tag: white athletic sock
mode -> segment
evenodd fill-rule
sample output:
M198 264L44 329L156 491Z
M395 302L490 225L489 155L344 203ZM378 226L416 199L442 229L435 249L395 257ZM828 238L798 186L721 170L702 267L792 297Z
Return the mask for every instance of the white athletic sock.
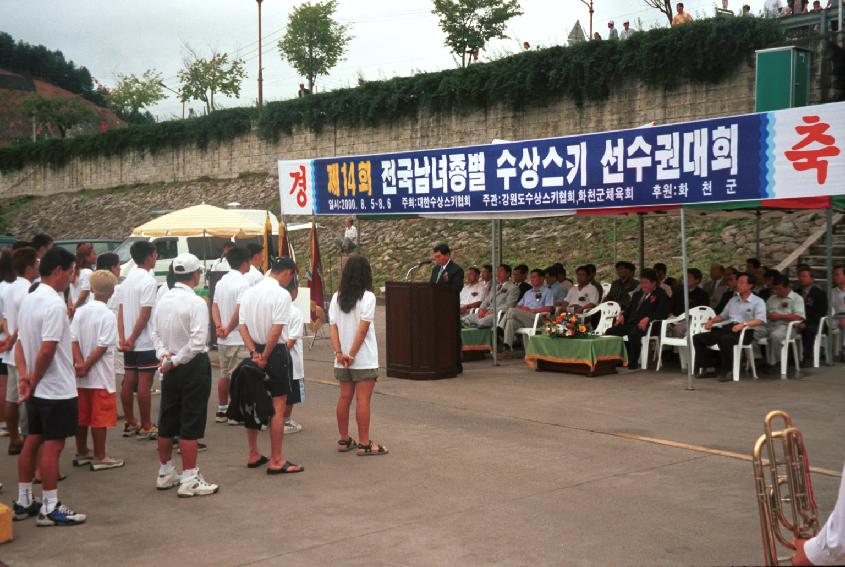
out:
M52 512L56 508L58 501L58 493L57 488L53 490L43 490L43 495L42 514L46 515Z
M17 503L23 507L27 507L31 505L33 500L32 489L33 485L31 482L27 483L19 482L19 493Z
M218 405L218 412L225 413L228 409L228 404L224 405Z
M195 468L191 469L187 469L182 471L180 481L183 482L187 480L196 476L199 472L199 468Z
M159 475L159 476L163 476L169 473L175 468L172 460L171 460L164 464L160 464Z

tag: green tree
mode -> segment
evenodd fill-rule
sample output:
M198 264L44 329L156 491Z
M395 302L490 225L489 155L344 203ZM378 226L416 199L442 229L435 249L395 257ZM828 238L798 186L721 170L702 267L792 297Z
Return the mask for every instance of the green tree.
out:
M285 35L277 44L282 58L287 60L299 73L307 79L308 87L312 92L317 77L328 73L342 57L351 37L348 32L348 28L333 19L337 4L336 0L327 0L312 4L307 2L294 9L289 18Z
M96 115L77 95L71 98L55 96L47 96L36 94L25 98L21 104L21 108L29 117L33 118L43 131L49 132L53 129L57 130L61 138L65 138L69 130L76 126L95 123Z
M186 53L183 63L183 69L177 74L181 85L180 101L198 100L205 103L207 114L216 109L214 97L218 95L237 97L240 93L241 84L246 75L242 59L230 59L227 53L212 52L211 58L203 58L190 48L186 48Z
M480 52L491 38L505 39L506 24L510 19L523 13L518 0L434 0L433 13L438 16L441 28L446 35L445 45L451 49L454 55L460 59L461 67L466 67L471 54Z
M149 112L141 112L150 106L164 99L165 95L162 83L162 75L150 68L139 77L133 74L125 75L118 75L118 84L109 92L108 99L116 113L129 123L148 123Z

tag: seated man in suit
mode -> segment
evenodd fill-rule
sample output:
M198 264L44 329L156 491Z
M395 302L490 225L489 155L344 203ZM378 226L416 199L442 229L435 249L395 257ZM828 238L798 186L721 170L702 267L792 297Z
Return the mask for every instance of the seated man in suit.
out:
M687 282L689 290L689 298L688 302L690 310L696 307L709 307L709 296L700 286L702 275L701 271L696 268L691 268L687 270ZM672 307L671 311L672 315L678 316L685 313L685 304L682 286L671 298ZM671 334L676 337L680 338L686 336L686 322L682 320L675 324L671 325Z
M725 275L723 280L725 287L720 299L716 304L714 308L715 313L718 314L722 312L731 298L733 298L736 293L736 287L737 275L738 273L735 268L727 267L725 270Z
M544 285L545 272L541 269L531 270L530 278L532 289L525 293L515 307L509 309L500 326L503 330L503 347L512 351L517 329L531 326L534 322L537 313L550 313L553 308L553 298L551 290Z
M827 295L815 282L811 269L806 265L801 265L798 270L798 276L799 286L795 291L803 297L806 313L806 317L802 332L803 353L804 365L809 367L812 363L814 342L822 317L829 315Z
M615 325L605 333L613 336L628 336L627 346L629 369L637 369L641 361L639 361L642 339L646 333L652 321L665 319L670 309L670 301L663 289L659 287L659 281L657 273L653 270L646 269L641 272L640 283L640 290L635 293L625 311L616 318Z
M766 302L767 314L767 320L766 325L755 330L755 338L767 337L766 360L768 366L776 365L781 353L783 343L786 338L787 329L790 322L803 320L805 315L804 299L790 288L789 278L778 274L773 280L770 288L771 294Z
M510 265L502 264L498 267L497 274L497 283L495 296L496 302L496 309L500 312L506 312L509 308L513 307L517 304L519 292L519 288L514 284L510 280L512 270ZM493 327L494 322L493 303L494 294L490 293L485 298L478 311L464 316L462 320L466 327L489 328Z
M465 315L472 309L479 307L485 298L487 290L485 283L479 280L480 272L478 268L473 266L467 269L466 277L466 282L460 293L460 311L461 315Z
M523 264L519 264L513 268L513 280L519 291L517 301L521 300L524 294L532 288L531 284L527 281L529 277L529 269L527 265Z
M590 309L600 302L600 294L597 286L590 282L590 274L587 266L579 266L576 271L576 284L569 291L560 305L564 310L568 310L580 313Z
M626 261L620 261L616 263L615 267L618 278L612 282L611 287L603 301L612 301L617 303L624 310L630 302L632 294L637 287L637 280L634 278L636 269L635 265Z
M699 369L715 368L708 377L718 376L719 381L724 382L730 381L733 367L733 347L739 343L739 338L743 329L757 327L765 324L767 320L766 307L762 299L751 292L756 282L753 276L742 273L737 276L736 291L722 311L705 323L706 332L695 335L693 339L697 365ZM743 344L750 344L754 337L754 332L745 332ZM718 345L720 350L714 351L708 347ZM719 326L713 326L722 322L727 323Z

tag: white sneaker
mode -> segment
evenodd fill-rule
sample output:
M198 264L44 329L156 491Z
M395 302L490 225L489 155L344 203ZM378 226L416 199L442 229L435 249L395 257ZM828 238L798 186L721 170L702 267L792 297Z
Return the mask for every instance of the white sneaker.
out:
M166 490L178 485L179 485L180 481L180 475L176 472L175 468L174 468L164 475L158 475L156 485L157 490Z
M294 434L300 432L302 429L302 425L298 423L293 420L285 420L284 434Z
M84 455L76 454L72 462L73 466L77 467L86 466L90 465L91 462L95 460L93 454L89 453L90 454Z
M186 498L196 496L205 496L217 493L219 489L218 485L208 482L198 473L197 475L180 482L177 494L180 498Z

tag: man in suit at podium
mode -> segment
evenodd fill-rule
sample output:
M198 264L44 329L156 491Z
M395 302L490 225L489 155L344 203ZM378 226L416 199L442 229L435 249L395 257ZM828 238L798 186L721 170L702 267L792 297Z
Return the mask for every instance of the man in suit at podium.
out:
M432 259L434 264L431 275L430 282L434 284L449 285L454 291L456 295L459 295L463 287L464 279L464 272L462 268L451 260L451 251L448 245L444 243L439 243L433 249ZM462 349L461 338L461 322L459 313L456 313L457 331L456 352L458 373L462 373L461 354ZM456 304L459 310L459 301Z
M640 283L640 290L634 294L624 312L618 316L613 327L607 331L607 335L628 336L627 349L630 369L635 369L647 362L639 360L642 339L652 321L665 319L668 315L670 310L670 301L664 290L659 285L658 275L654 270L646 269L641 272Z

